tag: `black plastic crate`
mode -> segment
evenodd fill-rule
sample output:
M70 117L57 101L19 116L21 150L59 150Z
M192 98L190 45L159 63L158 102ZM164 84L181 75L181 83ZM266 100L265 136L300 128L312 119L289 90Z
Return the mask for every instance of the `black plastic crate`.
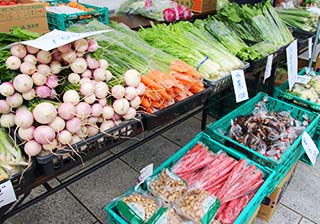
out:
M211 90L210 88L207 88L202 91L196 94L185 99L175 103L161 110L155 112L151 114L144 114L142 119L145 131L146 130L151 130L164 124L168 124L171 121L182 115L191 111L196 108L201 106L206 101Z
M69 148L59 150L55 154L51 154L43 156L37 156L36 159L39 168L42 173L48 176L55 176L59 175L84 162L91 159L96 156L105 152L109 149L118 145L131 137L133 137L141 133L142 131L139 119L125 122L104 132L88 138L72 146L76 153Z

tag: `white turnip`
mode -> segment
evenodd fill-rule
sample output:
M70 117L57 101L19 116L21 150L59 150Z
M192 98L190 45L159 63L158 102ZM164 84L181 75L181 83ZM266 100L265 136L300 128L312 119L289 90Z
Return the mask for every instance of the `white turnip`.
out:
M96 100L96 96L94 94L84 97L84 102L85 102L89 104L93 104Z
M95 69L99 68L99 62L95 59L93 58L89 55L86 56L86 61L89 69Z
M88 104L84 102L80 102L76 107L76 111L77 117L79 117L81 119L88 118L90 116L91 112L91 106Z
M7 96L6 101L10 108L16 108L22 105L23 101L23 99L22 95L16 92L17 93L12 94L14 95Z
M10 113L10 108L6 101L7 100L2 100L4 99L0 100L0 114L6 114Z
M68 81L72 84L78 84L80 81L81 77L76 73L70 73L68 76Z
M34 156L38 155L41 151L42 150L42 146L37 142L33 140L29 141L24 145L24 150L27 155L31 157Z
M30 128L33 124L34 120L33 115L28 109L23 107L24 108L19 108L16 113L15 118L15 123L17 127L20 127L26 129L26 128Z
M112 87L111 91L111 95L116 99L120 99L124 97L125 93L126 92L124 87L121 85L116 85Z
M7 58L6 61L6 68L11 70L15 70L19 69L21 65L21 61L19 57L15 56L11 56Z
M106 70L101 68L98 68L94 70L93 75L93 76L96 81L106 81L107 76L106 75Z
M126 120L129 120L134 118L135 117L137 113L136 114L136 109L132 107L131 106L128 110L128 112L124 115L121 116Z
M64 119L60 118L62 117L57 116L54 121L49 124L50 127L54 129L55 132L59 132L63 130L64 129L66 124L65 123Z
M80 130L76 133L81 139L85 139L88 135L87 128L84 126L82 126Z
M77 58L77 56L75 52L73 51L68 51L70 52L63 53L61 56L63 60L69 64L73 63Z
M87 127L87 132L89 137L93 136L99 133L99 128L95 126L89 125L85 126Z
M58 146L58 142L55 138L51 143L45 144L42 145L42 147L43 149L48 151L51 152L57 148Z
M16 56L21 59L27 54L27 51L25 47L23 46L25 45L20 44L16 44L12 46L10 50L12 55L15 56Z
M82 73L81 76L83 78L92 78L92 74L91 70L88 70L88 69Z
M75 117L71 119L66 122L66 129L72 133L76 133L80 131L81 127L81 120L78 118Z
M37 71L41 73L47 77L51 75L52 74L51 69L48 65L44 64L39 64L37 67Z
M73 104L69 102L67 102L60 104L60 105L58 109L58 112L59 116L63 118L65 120L69 120L73 118L74 117L76 113L76 109L74 105L75 104Z
M86 39L79 39L75 41L74 42L74 48L77 52L81 52L83 53L87 51L88 47L88 43Z
M109 66L109 64L107 60L103 59L99 59L99 66L100 68L107 69Z
M1 84L0 87L0 94L4 96L10 96L14 94L15 92L15 90L12 83L10 82L5 82Z
M33 64L29 62L24 62L20 65L20 69L21 73L30 75L34 73L34 71L35 73L37 69L35 65L36 64Z
M58 140L61 144L66 145L67 145L71 144L72 140L72 135L69 131L65 130L64 130L58 133Z
M73 72L80 74L84 72L85 70L86 72L87 67L87 63L85 59L83 58L78 58L72 63L71 63L70 67Z
M43 74L40 72L36 72L32 74L32 79L34 84L38 86L41 86L45 84L47 79L47 77Z
M32 89L33 85L33 81L31 77L25 74L20 74L16 76L13 81L13 86L18 92L23 93L27 92Z
M97 98L100 99L106 98L108 94L109 89L107 84L104 82L98 82L95 84L95 88L94 93Z
M84 96L92 95L95 91L95 88L93 84L92 86L92 83L87 82L80 85L80 93Z
M108 106L104 106L102 110L102 115L103 119L107 120L112 118L114 115L114 109L110 106L106 105Z
M141 102L141 98L138 96L135 97L135 98L130 101L130 106L136 109L138 109L140 106Z
M38 123L43 124L48 124L54 121L57 116L57 111L54 105L48 102L42 102L44 103L40 103L34 108L33 113L34 118Z
M53 61L50 63L50 67L52 74L58 74L60 73L62 69L62 65L61 65L60 61Z
M96 124L98 121L99 120L98 117L90 117L88 120L88 124L96 125Z
M57 49L53 49L52 54L52 59L56 61L62 61L62 55L61 57L62 53Z
M113 103L113 108L116 113L120 115L124 115L128 112L130 105L128 101L129 100L127 100L123 98L121 99L116 99Z
M71 144L75 144L81 141L81 140L79 136L75 134L75 135L72 136Z
M43 99L49 98L51 95L51 89L47 86L43 85L45 86L38 86L36 89L36 96Z
M77 105L80 101L80 97L77 91L73 90L68 90L64 93L63 98L63 102L67 103L69 102L73 104L73 105Z
M105 71L106 76L106 80L107 82L111 80L113 77L112 73L108 70Z
M141 80L140 74L137 70L133 69L129 69L124 75L124 79L127 86L132 86L136 88L140 84Z
M27 92L22 94L23 99L27 100L28 101L29 101L35 98L36 97L36 93L35 89L32 89Z
M96 103L97 104L93 104L91 107L91 110L92 116L97 117L98 117L102 114L103 110L103 108L100 104Z
M45 125L41 125L37 127L36 127L33 134L34 136L35 141L41 144L48 144L52 142L56 137L55 131L49 126Z
M136 89L137 93L139 96L143 95L143 93L144 93L146 88L144 84L144 83L141 82Z
M100 127L100 131L104 132L105 131L106 131L115 126L115 123L111 120L106 120L108 121L103 121L105 122L101 123Z
M7 128L10 128L14 126L15 124L14 120L15 116L14 114L10 113L9 114L5 114L1 115L0 122L0 126Z
M36 54L39 50L40 49L30 46L27 45L25 46L28 53L31 54Z
M57 48L61 53L66 53L71 51L72 50L71 47L72 47L71 43L67 43L69 44L66 44Z
M107 99L105 98L101 98L103 99L99 99L98 102L101 106L103 106L107 105Z
M138 95L136 90L137 89L131 86L127 87L125 89L125 98L130 101L131 100L132 100Z
M23 59L24 62L28 62L35 65L37 64L37 60L35 56L31 54L27 54Z
M33 139L33 135L35 128L36 127L32 126L28 128L24 128L26 129L20 127L18 130L18 134L20 138L24 140L29 141Z
M51 88L56 88L59 84L58 80L58 76L56 75L50 75L48 78L47 76L46 85Z
M92 39L88 40L88 50L87 48L88 52L93 52L98 51L96 50L100 47L99 46L96 40Z
M89 78L81 78L79 82L80 86L81 85L85 83L91 83L91 79Z
M47 51L40 50L37 54L37 61L42 64L49 64L51 62L52 58L51 53Z

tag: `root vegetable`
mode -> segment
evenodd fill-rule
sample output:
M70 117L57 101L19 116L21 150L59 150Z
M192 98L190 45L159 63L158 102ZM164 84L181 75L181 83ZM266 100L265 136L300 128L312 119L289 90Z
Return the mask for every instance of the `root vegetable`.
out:
M59 109L58 107L58 112L59 116L65 120L69 120L73 118L74 117L76 113L76 109L73 103L67 102L60 104Z
M133 69L129 69L124 75L124 79L127 86L139 87L137 86L140 84L141 80L140 74L137 70Z
M80 131L81 129L81 120L78 118L75 117L71 119L66 122L66 129L72 133L76 133Z
M95 89L91 82L89 82L91 83L87 82L80 85L80 93L84 96L86 96L94 94L95 90Z
M52 99L56 99L57 97L57 91L56 93L55 89L51 89L51 94L49 98Z
M54 121L49 124L50 127L54 129L55 132L59 132L63 130L64 129L66 124L65 123L64 119L60 118L62 117L57 116Z
M71 63L70 67L72 71L79 74L84 72L85 70L86 72L87 67L87 63L85 59L83 58L78 58L72 63Z
M84 102L80 102L76 107L76 112L77 116L81 119L88 118L90 116L91 112L91 106L88 104Z
M5 82L1 84L0 87L0 94L4 96L10 96L14 94L15 92L15 90L12 83L10 82Z
M26 128L30 128L33 124L34 120L33 115L27 108L22 107L17 110L15 117L15 123L17 127L20 127L26 129Z
M103 108L100 104L96 103L97 104L93 104L91 107L91 110L92 116L97 117L98 117L102 114L103 110Z
M21 59L27 54L27 51L25 47L23 46L25 45L20 44L16 44L12 46L10 50L12 55L15 56L16 56Z
M80 78L79 84L81 85L85 83L91 83L92 80L89 78L82 78L81 80Z
M25 46L28 53L32 54L36 54L39 50L40 49L30 46L26 46L28 45Z
M115 123L111 120L106 120L108 121L104 121L100 126L100 131L104 132L105 131L106 131L115 126Z
M47 77L51 75L52 73L51 69L48 65L44 64L39 64L37 67L37 71L41 73Z
M72 51L71 46L72 48L71 43L68 43L68 44L61 46L57 48L61 53L66 53L71 51L71 49Z
M29 62L23 62L22 64L21 62L20 69L21 73L30 75L37 71L35 64L33 64Z
M94 70L93 75L94 79L97 81L106 81L107 77L106 70L101 68L98 68Z
M39 63L43 64L47 64L51 62L52 58L51 53L47 51L40 50L37 54L37 59Z
M117 85L113 86L111 90L111 94L114 98L119 99L123 98L125 94L125 88L121 85Z
M83 54L86 50L87 52L88 47L88 43L86 39L80 39L75 41L74 42L74 49L78 52L82 52Z
M49 98L51 95L51 89L49 87L45 86L38 86L36 89L36 93L37 97L44 99Z
M50 103L46 102L44 102L39 104L34 108L33 113L34 118L38 123L43 124L48 124L54 121L57 116L57 111L54 105Z
M81 74L82 79L83 78L90 78L88 79L92 78L92 74L91 70L87 70L85 71Z
M88 119L88 123L91 124L96 125L97 122L98 124L98 119L99 121L98 117L91 117Z
M36 93L35 89L32 89L27 92L22 94L23 99L27 100L28 101L29 101L35 98L36 94Z
M84 98L84 102L85 102L89 104L93 104L96 100L96 98L94 94L87 96Z
M42 145L42 147L43 149L51 152L56 149L58 145L58 142L55 138L51 143L45 144Z
M34 134L34 137L35 141L41 144L48 144L55 140L56 136L55 131L49 126L45 125L41 125L37 127L36 127L33 134Z
M67 103L69 102L73 104L73 105L77 105L80 101L80 97L77 91L73 90L68 90L64 93L63 98L63 102Z
M72 84L78 84L80 81L81 77L76 73L70 73L68 76L68 81Z
M52 52L52 59L56 61L62 61L62 55L61 57L62 53L57 49L54 49Z
M125 98L130 101L131 100L132 100L138 95L136 90L137 89L131 86L127 87L125 89Z
M89 125L87 127L87 132L89 137L93 136L99 133L99 128L95 126Z
M98 102L101 106L103 106L107 105L107 101L106 98L101 98L103 99L99 99Z
M128 112L130 105L128 101L129 100L127 100L123 98L122 99L118 99L114 101L113 106L114 111L118 114L120 115L124 115Z
M137 96L132 100L130 102L131 107L136 108L134 109L138 109L140 106L141 102L141 98L138 96Z
M57 75L51 75L47 78L46 83L46 85L51 88L56 88L59 84Z
M13 95L7 96L6 100L7 104L11 107L9 108L16 108L20 106L21 104L22 106L23 100L22 95L18 93L14 93Z
M85 139L88 135L87 128L84 126L82 126L79 131L80 132L75 133L82 139Z
M36 127L32 126L28 128L24 128L26 129L20 127L18 130L18 134L20 138L24 140L29 141L33 139L33 135L35 128Z
M39 72L35 72L34 74L33 72L32 79L34 84L38 86L42 86L46 83L47 77L43 74Z
M6 61L6 68L10 69L11 70L15 70L19 69L21 65L21 61L19 57L15 56L11 56L7 58Z
M33 85L33 81L31 77L25 74L20 74L16 76L13 81L13 86L18 92L23 93L27 92L32 89Z
M0 114L6 114L10 113L10 108L9 106L5 100L0 100Z
M72 135L69 131L65 130L64 130L58 133L58 140L61 144L66 145L67 145L71 144L72 140Z
M141 82L136 89L137 93L139 96L143 95L143 93L144 93L146 88L144 84L144 83Z
M99 62L95 59L93 58L89 55L86 56L86 60L88 67L88 68L92 69L96 69L99 68Z
M107 84L104 82L97 82L94 87L95 87L94 93L97 98L102 99L107 97L109 89Z
M50 63L50 67L52 74L59 74L61 72L62 68L60 61L53 61Z
M107 82L111 80L113 77L112 73L108 70L105 71L106 75L106 80Z
M88 52L95 52L99 47L99 46L96 40L91 39L89 40L88 41L88 50L87 48Z
M124 115L121 116L126 120L129 120L134 118L135 117L137 113L136 114L136 109L132 107L131 106L128 110L128 112Z
M41 151L42 150L42 146L37 142L33 140L29 141L24 145L24 150L27 155L31 157L34 156L38 155Z
M14 114L10 113L9 114L5 114L1 115L0 122L0 126L7 128L10 128L14 126L15 124L14 120L15 116Z
M112 118L114 115L114 109L110 106L104 106L102 110L102 115L103 119L107 120Z
M99 62L99 67L105 69L107 69L109 65L108 61L104 59L100 59Z
M121 116L115 113L114 114L112 118L113 121L117 121L120 120L121 117L119 117Z
M73 51L70 51L63 53L61 56L63 60L69 64L73 63L77 58L77 56L75 52Z
M27 54L29 55L26 55L23 59L24 62L28 62L35 65L37 64L37 60L35 56L31 54Z
M73 135L72 138L71 143L74 144L75 144L81 141L80 137L76 135Z

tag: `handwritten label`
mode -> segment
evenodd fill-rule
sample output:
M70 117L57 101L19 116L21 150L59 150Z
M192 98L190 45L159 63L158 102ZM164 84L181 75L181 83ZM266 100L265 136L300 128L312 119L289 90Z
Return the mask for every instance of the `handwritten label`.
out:
M67 31L54 30L34 40L26 41L21 42L22 44L30 46L41 49L41 50L48 51L80 39L91 36L111 31L112 30L103 30L90 32L80 33L67 32Z
M296 83L298 68L298 64L297 45L297 40L295 40L287 47L286 51L287 61L288 79L289 85L289 89L292 90L292 86L293 88L295 81Z
M273 54L272 54L268 56L267 61L267 62L264 75L264 82L271 76L272 64L273 58Z
M298 75L297 78L296 83L307 84L309 83L312 78L311 76L303 75Z
M249 97L244 74L243 70L235 70L231 72L234 89L236 98L236 103L241 102L248 99Z
M319 153L317 146L315 144L308 133L304 132L302 136L302 145L308 157L313 165L314 166L316 162L317 157Z
M14 189L10 180L2 184L0 184L0 208L6 205L16 201L17 199L15 194Z
M140 183L144 181L153 174L153 163L152 163L148 165L141 170L140 169L140 174L138 179L139 183Z
M312 55L312 38L308 38L308 58L311 59Z

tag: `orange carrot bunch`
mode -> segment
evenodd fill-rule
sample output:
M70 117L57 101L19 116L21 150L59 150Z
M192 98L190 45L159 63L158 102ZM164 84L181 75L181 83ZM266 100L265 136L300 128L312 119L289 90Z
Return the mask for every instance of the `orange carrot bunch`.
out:
M186 98L203 90L204 90L204 86L201 80L201 75L193 68L189 65L182 61L176 59L171 65L169 74L167 74L157 70L152 70L147 74L142 76L141 81L146 85L146 90L142 98L142 105L147 112L152 113L156 111L164 108Z

